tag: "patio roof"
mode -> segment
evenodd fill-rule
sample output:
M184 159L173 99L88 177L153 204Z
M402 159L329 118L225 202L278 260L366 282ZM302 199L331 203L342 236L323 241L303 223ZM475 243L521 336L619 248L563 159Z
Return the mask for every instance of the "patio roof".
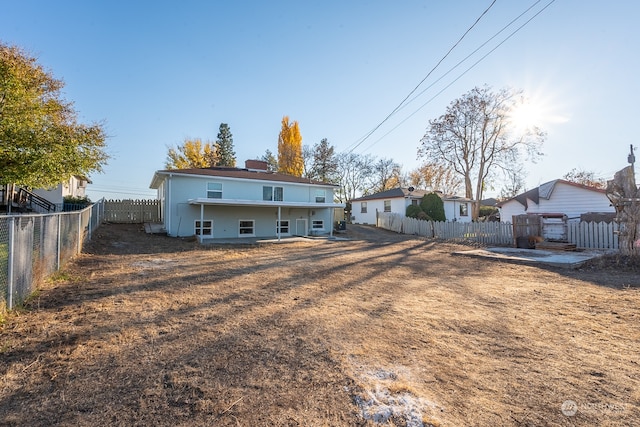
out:
M276 201L249 200L237 199L223 199L201 198L197 198L195 199L189 199L188 203L192 205L204 205L227 206L239 206L262 207L276 207L299 208L309 208L313 209L328 208L345 208L345 203L326 203L304 202Z

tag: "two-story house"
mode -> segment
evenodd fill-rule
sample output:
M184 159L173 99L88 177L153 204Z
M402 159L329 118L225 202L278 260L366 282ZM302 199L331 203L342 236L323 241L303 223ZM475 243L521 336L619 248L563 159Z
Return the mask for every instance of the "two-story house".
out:
M218 167L196 169L160 170L155 172L150 188L157 190L160 202L164 227L169 236L196 236L200 239L257 237L264 238L287 236L327 235L333 234L334 208L344 208L344 203L333 203L335 185L300 177L267 171L266 161L247 160L244 168Z

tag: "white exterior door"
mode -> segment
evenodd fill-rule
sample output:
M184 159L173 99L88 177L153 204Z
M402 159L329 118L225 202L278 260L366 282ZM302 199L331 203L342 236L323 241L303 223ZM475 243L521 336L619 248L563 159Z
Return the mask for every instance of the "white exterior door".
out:
M307 219L305 218L302 219L298 218L297 220L296 218L295 229L295 235L300 236L306 236L307 234L308 227L307 226Z

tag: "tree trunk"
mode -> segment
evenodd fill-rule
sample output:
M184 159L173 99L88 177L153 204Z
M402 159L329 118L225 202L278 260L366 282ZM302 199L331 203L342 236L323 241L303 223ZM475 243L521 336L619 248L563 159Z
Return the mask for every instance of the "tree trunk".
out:
M619 225L619 241L620 253L623 255L629 255L640 256L640 191L636 186L633 166L629 166L615 173L613 180L608 181L607 186L607 196L611 201L617 212L616 221Z

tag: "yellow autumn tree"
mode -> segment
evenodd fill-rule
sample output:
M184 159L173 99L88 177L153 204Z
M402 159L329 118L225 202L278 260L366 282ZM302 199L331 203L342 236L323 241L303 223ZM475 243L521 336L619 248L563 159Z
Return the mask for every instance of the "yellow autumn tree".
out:
M214 145L209 142L204 143L199 139L190 140L185 138L184 144L174 147L169 148L165 165L166 169L175 169L204 168L211 167L216 165L217 155Z
M300 133L299 126L297 121L290 122L288 116L284 116L282 120L282 127L278 141L278 172L300 177L303 173L304 167L302 152L302 137Z

